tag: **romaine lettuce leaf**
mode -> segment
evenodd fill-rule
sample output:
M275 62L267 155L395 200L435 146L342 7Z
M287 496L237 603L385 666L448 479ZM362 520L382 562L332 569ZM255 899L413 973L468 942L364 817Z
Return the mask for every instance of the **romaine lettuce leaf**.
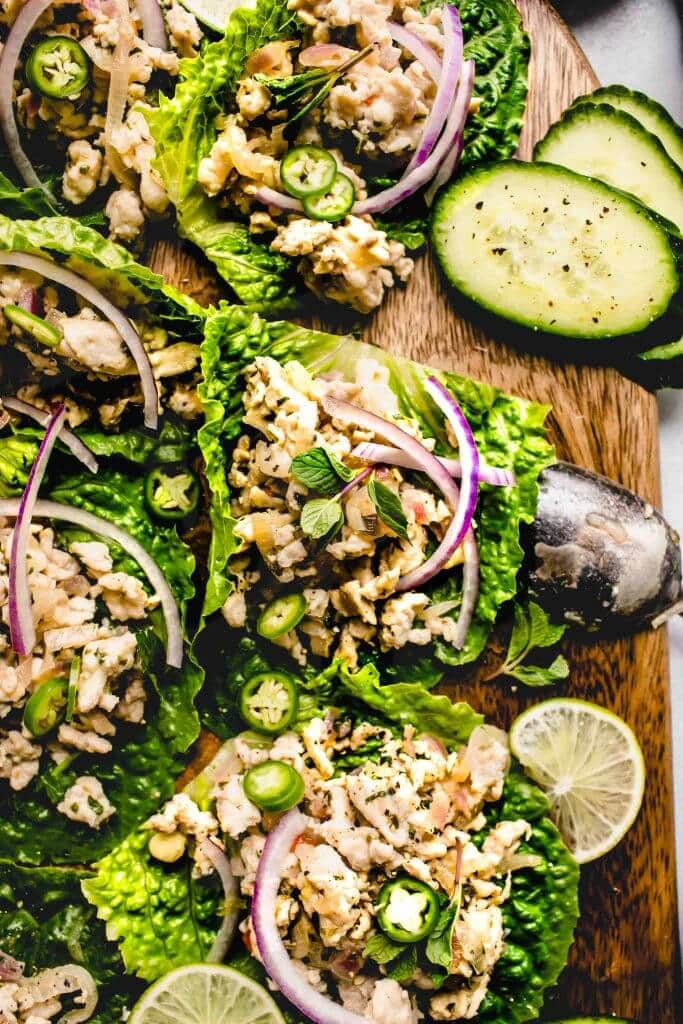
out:
M151 623L137 633L148 697L145 726L119 724L113 752L100 757L81 753L43 771L28 788L18 793L5 793L0 802L0 857L13 858L23 864L58 863L88 863L107 852L173 792L173 781L184 768L186 752L199 734L199 721L194 701L203 681L203 672L188 647L181 670L170 670L164 664L162 643L163 620L158 610L151 614ZM188 605L194 596L194 557L173 528L159 526L149 518L143 498L143 480L103 469L97 476L83 475L63 479L48 492L52 499L85 509L117 523L143 544L162 569L175 595L185 621ZM66 818L55 807L68 787L80 774L96 775L117 811L97 832ZM116 566L139 575L139 567L112 544ZM73 535L73 530L63 529L64 535Z
M198 164L209 152L218 135L217 117L233 110L236 87L249 54L270 40L300 38L302 26L284 0L258 0L253 9L238 8L230 16L223 39L205 45L198 58L182 61L178 85L172 98L161 96L158 108L146 112L156 151L155 165L176 209L180 233L202 249L242 302L261 310L281 310L292 303L297 291L292 261L271 251L270 247L253 239L235 212L224 215L217 200L208 199L197 180ZM466 42L466 54L477 61L476 96L481 100L479 110L470 118L466 132L465 163L510 156L515 150L521 129L527 89L528 40L513 0L464 0L460 7ZM407 224L396 210L385 217L384 229L411 249L420 248L425 242L426 207L418 200ZM442 0L436 0L425 7L439 6Z
M430 369L349 338L311 331L285 322L267 322L245 309L225 307L208 318L202 350L204 381L201 394L207 419L198 436L212 493L212 518L214 535L209 563L210 580L204 610L207 615L219 609L231 589L227 562L234 549L234 521L230 515L226 471L230 447L241 432L242 404L241 374L256 355L269 355L280 360L297 359L315 373L336 371L350 376L358 359L372 357L389 367L391 383L404 413L418 420L425 435L436 439L438 452L451 454L443 429L443 419L424 390L423 381ZM442 642L434 645L433 653L443 664L458 665L474 661L483 650L501 605L515 597L523 553L519 540L520 524L533 521L537 503L537 481L541 470L555 461L554 452L547 440L543 424L549 407L507 395L491 386L450 373L442 374L445 383L457 398L472 427L483 458L491 464L515 471L517 486L505 489L482 485L476 520L481 564L481 588L475 616L464 647L460 652ZM435 600L460 600L461 574L452 573L444 580L437 579L431 590Z
M57 212L48 199L44 191L40 187L21 188L14 184L8 176L0 170L0 212L11 217L17 217L52 216Z

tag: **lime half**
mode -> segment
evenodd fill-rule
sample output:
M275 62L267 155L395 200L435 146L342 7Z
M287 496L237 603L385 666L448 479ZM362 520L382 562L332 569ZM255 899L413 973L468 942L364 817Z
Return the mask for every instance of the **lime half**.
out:
M192 13L202 24L215 31L220 33L224 32L228 20L233 11L239 8L253 9L256 5L256 0L180 0L184 7Z
M173 970L147 989L134 1008L129 1018L129 1024L284 1024L284 1019L274 1000L260 985L232 968L213 964L191 964Z
M635 820L643 799L645 772L643 756L636 737L628 725L617 716L601 707L581 700L558 698L539 703L526 711L514 722L510 734L511 749L528 773L545 791L551 803L551 814L578 863L587 863L601 856L618 844Z

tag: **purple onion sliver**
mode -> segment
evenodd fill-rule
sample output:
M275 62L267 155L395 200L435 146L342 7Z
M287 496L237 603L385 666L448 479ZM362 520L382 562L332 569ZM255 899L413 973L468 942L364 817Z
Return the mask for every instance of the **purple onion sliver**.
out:
M97 473L99 468L98 462L90 449L66 426L62 426L59 439L72 453L78 459L93 473ZM41 425L46 426L50 418L50 414L41 409L15 397L6 397L1 400L3 406L13 412L30 417Z
M267 186L260 186L253 191L252 195L260 202L265 205L274 207L283 211L303 213L304 211L301 201L293 197L275 190Z
M383 464L420 472L421 466L403 451L397 448L368 442L362 442L353 449L351 453L357 459L375 464ZM511 471L495 467L480 462L479 469L479 481L494 486L508 487L516 485L516 478ZM462 467L458 459L436 456L438 460L447 470L452 477L459 479L462 475Z
M205 836L198 844L203 855L211 862L219 877L222 885L225 899L225 904L223 920L210 951L205 958L208 963L220 963L224 960L235 933L239 918L239 889L237 881L232 871L229 860L224 851L211 837Z
M387 24L387 28L393 40L403 49L409 52L417 60L421 63L435 83L439 82L443 66L441 60L432 47L413 32L408 27L389 21Z
M425 200L430 206L438 190L450 180L458 166L464 149L464 131L473 91L475 72L475 66L473 61L467 61L463 67L462 77L454 108L454 123L458 117L458 122L456 126L457 132L450 151L445 157L425 195Z
M144 41L149 45L165 51L168 47L168 42L164 17L158 0L137 0L136 6L142 22L142 33Z
M453 636L453 645L458 651L463 647L476 607L479 593L480 579L480 567L479 550L473 529L471 527L463 541L464 554L463 575L463 588L462 601Z

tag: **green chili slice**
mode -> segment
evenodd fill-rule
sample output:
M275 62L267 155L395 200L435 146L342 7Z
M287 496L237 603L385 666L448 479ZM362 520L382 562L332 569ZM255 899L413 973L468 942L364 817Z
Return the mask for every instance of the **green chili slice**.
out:
M338 173L327 193L311 198L306 198L302 200L304 211L309 218L333 222L343 219L351 210L354 204L356 196L355 188L351 179L342 173Z
M282 159L280 165L280 176L283 188L289 194L301 200L326 194L332 186L337 174L337 162L328 151L314 145L302 145L291 148Z
M285 731L295 718L298 705L298 697L296 684L293 678L285 673L275 672L263 672L255 675L246 681L240 693L240 714L247 725L257 732L273 735Z
M150 511L158 518L166 520L179 520L190 514L197 508L200 494L200 484L195 474L184 468L175 470L164 467L156 467L150 471L145 479L145 498Z
M262 810L274 812L283 812L293 807L301 801L305 790L303 778L292 766L282 761L268 760L251 768L244 777L244 791L249 800Z
M81 668L81 655L76 655L72 660L70 668L65 719L66 723L71 722L76 706L78 682Z
M63 718L67 704L68 682L62 677L52 677L39 685L30 696L24 708L23 717L23 723L27 730L35 737L40 737L51 731Z
M259 635L268 640L275 640L297 626L306 613L307 607L307 601L302 593L292 593L277 598L267 605L260 614L257 621L257 631Z
M85 51L78 41L68 36L54 35L43 39L34 46L26 61L26 76L30 86L49 98L58 99L74 99L79 96L90 80L90 61Z
M5 316L12 324L18 327L41 345L52 348L57 347L61 340L61 333L57 328L43 319L20 306L8 304L1 308Z
M405 876L387 882L380 890L377 902L377 923L384 933L393 941L403 943L415 943L427 937L436 925L440 912L440 904L436 893L430 886L416 879Z

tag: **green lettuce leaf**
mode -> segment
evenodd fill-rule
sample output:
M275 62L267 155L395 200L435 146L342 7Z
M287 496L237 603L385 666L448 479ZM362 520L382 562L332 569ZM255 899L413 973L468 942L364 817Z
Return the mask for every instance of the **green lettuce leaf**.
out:
M65 264L71 269L89 280L117 304L124 306L129 303L148 307L170 333L197 334L201 332L206 311L192 299L164 282L162 277L135 261L126 249L105 238L92 228L70 217L43 217L33 220L14 220L0 214L0 250L17 250L34 253Z
M204 382L201 393L207 419L198 436L212 495L211 517L215 528L209 564L209 584L204 610L207 615L219 609L230 591L228 560L235 548L234 521L230 514L226 470L231 446L241 432L242 404L242 373L256 355L267 355L283 361L296 358L314 373L340 372L351 376L358 359L370 357L386 364L403 413L419 421L425 435L436 439L436 451L452 455L444 432L443 419L423 387L428 368L352 339L307 330L285 322L267 322L245 309L225 307L208 318L202 350ZM545 436L544 423L548 407L507 395L491 386L450 373L439 374L459 402L472 427L483 459L492 465L514 471L518 485L503 489L482 484L476 520L481 567L481 586L475 616L461 652L442 642L435 643L433 653L442 664L459 665L474 661L483 650L501 606L515 597L523 553L519 538L521 524L533 521L537 504L539 473L556 459ZM461 600L462 574L451 573L444 581L438 579L430 590L434 600ZM391 659L393 673L400 672L401 660Z
M173 97L160 96L159 107L146 113L156 150L155 164L176 209L180 233L204 251L242 303L264 310L286 309L294 300L297 290L292 261L271 251L270 247L253 239L235 212L225 214L217 201L208 198L197 181L198 163L207 156L218 135L217 118L234 109L236 88L250 53L270 40L300 38L301 25L284 0L257 0L253 9L238 8L230 16L223 39L205 45L198 58L181 62L179 80ZM476 96L481 100L478 112L468 119L464 163L510 156L515 150L521 129L527 89L528 40L512 0L464 0L460 7L468 56L477 61ZM391 237L404 243L411 251L425 245L426 211L419 198L406 221L394 211L381 223ZM426 6L440 6L440 0Z
M41 188L35 187L21 189L15 185L7 175L0 171L0 212L11 217L22 217L53 216L56 211Z
M167 669L163 655L163 618L158 610L150 615L151 623L136 633L148 695L145 726L130 726L120 722L113 752L100 757L83 753L44 770L24 791L4 794L0 802L0 858L13 858L24 864L56 863L88 863L110 850L173 792L173 781L184 768L186 752L199 734L199 721L194 702L203 681L203 671L188 648L181 670ZM117 523L139 541L158 563L176 596L184 622L188 606L194 595L194 557L173 528L161 527L148 516L143 498L143 480L115 471L101 470L97 477L80 475L62 480L48 492L52 499L85 509ZM117 812L96 831L66 818L56 810L56 804L77 776L87 774L97 776ZM114 544L111 548L117 567L139 576L140 568ZM68 528L59 531L66 538L76 539L78 532Z
M97 919L95 911L84 901L80 888L84 870L41 868L25 868L7 861L0 861L0 949L25 963L26 973L33 974L44 968L72 963L82 966L91 974L98 988L99 1000L95 1014L89 1019L94 1024L112 1024L121 1020L123 1009L130 1009L142 989L134 979L125 977L122 959L117 947L107 940L104 927Z

